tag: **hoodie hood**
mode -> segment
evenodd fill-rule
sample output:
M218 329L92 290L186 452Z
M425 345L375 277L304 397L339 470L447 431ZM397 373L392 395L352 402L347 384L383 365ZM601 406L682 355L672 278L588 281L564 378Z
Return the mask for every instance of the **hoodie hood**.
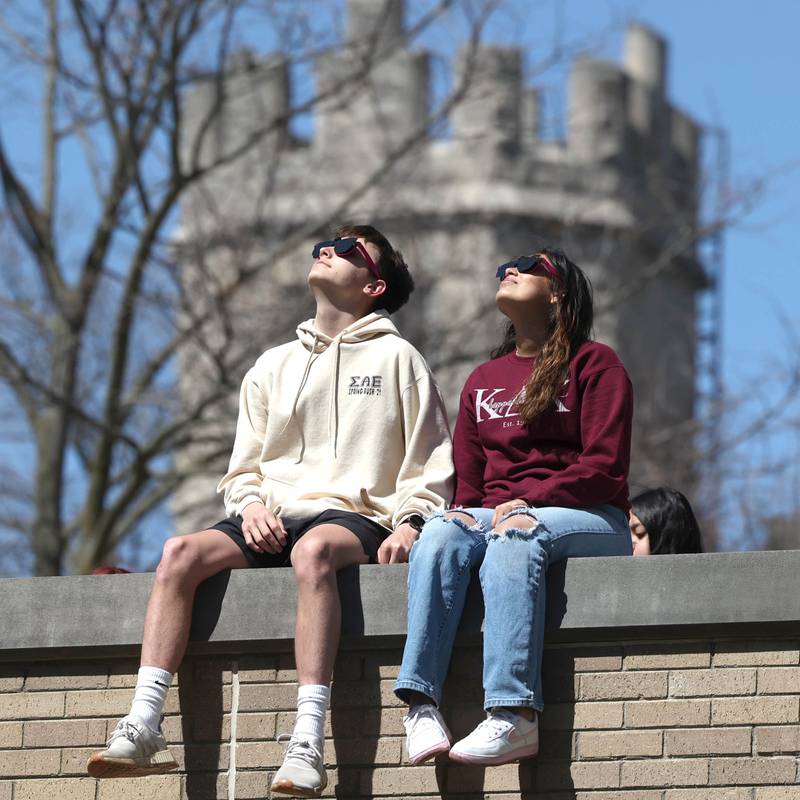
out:
M330 337L315 328L313 319L306 320L297 327L296 332L298 338L305 348L312 353L325 351L334 341L350 344L364 341L382 335L391 335L400 336L399 332L386 311L380 310L369 314L357 320L334 337Z

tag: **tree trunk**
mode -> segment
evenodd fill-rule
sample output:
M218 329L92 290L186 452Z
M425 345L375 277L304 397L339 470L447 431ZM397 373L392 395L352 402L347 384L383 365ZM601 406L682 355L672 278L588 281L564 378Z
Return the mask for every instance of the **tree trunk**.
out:
M37 422L37 458L35 496L36 509L32 533L36 575L48 576L61 574L64 543L61 502L66 420L63 409L57 406L49 406L43 409Z

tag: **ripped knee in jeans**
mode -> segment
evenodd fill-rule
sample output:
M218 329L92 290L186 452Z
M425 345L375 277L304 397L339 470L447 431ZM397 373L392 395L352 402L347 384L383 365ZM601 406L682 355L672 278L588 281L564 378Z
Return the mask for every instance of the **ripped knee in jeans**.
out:
M476 524L475 518L471 515L463 511L456 510L445 512L443 517L445 521L456 521L470 527Z
M453 522L462 530L472 533L486 533L486 529L483 524L461 508L455 508L434 516L440 516L446 522Z
M491 538L501 538L507 536L521 538L530 538L540 525L540 520L536 517L534 509L525 509L520 511L515 509L505 514L491 532Z

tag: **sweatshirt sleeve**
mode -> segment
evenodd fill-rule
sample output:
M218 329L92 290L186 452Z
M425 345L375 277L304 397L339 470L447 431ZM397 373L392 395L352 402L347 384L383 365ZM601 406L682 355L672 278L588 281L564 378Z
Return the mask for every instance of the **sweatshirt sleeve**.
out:
M582 392L580 418L582 449L576 461L561 471L539 482L526 493L525 500L534 506L590 507L610 502L625 488L629 468L633 406L633 395L631 383L623 366L615 366L588 375Z
M466 507L481 507L483 499L483 489L486 457L479 438L474 403L468 380L461 394L459 409L454 435L454 458L456 478L454 505Z
M396 528L404 518L414 514L425 516L444 508L451 499L453 486L452 441L445 408L440 392L427 368L424 374L402 392L401 409L404 427L405 453L396 481L397 505L392 518L392 527Z
M235 440L228 470L217 486L217 492L224 492L224 501L227 514L231 516L241 513L246 506L253 502L263 502L260 492L263 478L260 468L260 458L266 433L267 409L264 394L256 379L254 368L245 375L240 389L239 408Z

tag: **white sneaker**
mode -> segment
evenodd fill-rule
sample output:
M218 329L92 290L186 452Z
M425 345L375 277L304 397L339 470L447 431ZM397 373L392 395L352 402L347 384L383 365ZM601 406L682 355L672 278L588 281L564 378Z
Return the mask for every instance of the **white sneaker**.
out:
M97 778L131 777L169 772L179 766L167 747L164 737L160 731L153 731L138 717L130 715L120 720L109 739L105 750L94 754L88 759L87 770L90 776Z
M470 734L453 745L449 755L450 759L462 763L488 765L497 765L534 757L538 752L538 719L531 721L508 710L503 709L491 712Z
M318 797L327 785L327 777L320 751L309 741L287 734L280 734L278 741L289 741L288 748L282 764L273 779L271 786L271 792L303 797Z
M414 765L422 763L440 753L447 752L450 748L452 741L452 737L438 709L432 704L420 704L410 709L408 715L404 716L403 721L406 732L406 746L409 764Z

